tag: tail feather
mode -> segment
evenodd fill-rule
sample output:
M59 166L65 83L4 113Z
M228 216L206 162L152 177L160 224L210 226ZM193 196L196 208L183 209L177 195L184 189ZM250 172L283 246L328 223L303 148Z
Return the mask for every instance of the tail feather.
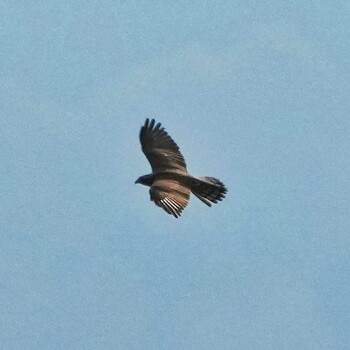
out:
M216 203L224 198L227 191L226 187L222 182L215 178L209 177L202 177L198 178L195 178L191 187L191 190L194 195L204 203L209 206L211 206L211 203Z

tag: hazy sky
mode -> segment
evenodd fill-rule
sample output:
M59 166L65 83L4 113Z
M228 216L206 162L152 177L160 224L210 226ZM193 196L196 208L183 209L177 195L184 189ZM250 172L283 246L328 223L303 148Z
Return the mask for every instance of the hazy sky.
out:
M350 343L350 157L350 75L350 1L96 1L1 0L0 5L0 77L0 160L3 168L0 174L0 348L6 350L27 349L210 350L214 349L275 350L287 349L347 350ZM149 116L161 122L180 146L192 174L200 176L216 176L228 186L229 194L223 202L209 209L194 197L180 219L173 218L150 202L147 188L133 183L137 178L151 170L140 149L138 137L139 128Z

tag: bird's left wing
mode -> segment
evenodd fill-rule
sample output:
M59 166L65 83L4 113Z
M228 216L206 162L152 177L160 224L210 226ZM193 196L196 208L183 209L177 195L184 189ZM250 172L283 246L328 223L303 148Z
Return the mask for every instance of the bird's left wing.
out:
M160 123L155 124L155 120L146 119L144 126L143 125L140 131L140 140L143 152L147 158L151 165L153 173L170 171L174 172L187 173L186 164L184 159L177 145L171 137L167 133Z

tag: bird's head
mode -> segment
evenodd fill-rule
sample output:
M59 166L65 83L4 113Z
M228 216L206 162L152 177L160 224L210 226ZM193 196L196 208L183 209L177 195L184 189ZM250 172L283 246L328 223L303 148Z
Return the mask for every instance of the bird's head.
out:
M147 186L151 186L153 182L153 178L152 174L148 174L150 175L145 175L138 178L135 182L135 184L141 184Z

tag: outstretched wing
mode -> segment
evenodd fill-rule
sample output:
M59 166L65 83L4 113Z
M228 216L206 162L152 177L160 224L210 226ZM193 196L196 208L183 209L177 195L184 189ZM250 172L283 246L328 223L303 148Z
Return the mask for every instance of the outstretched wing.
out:
M162 179L154 181L154 182L150 189L150 194L151 200L155 202L155 204L165 210L169 214L174 216L178 218L183 210L187 206L189 199L190 191L189 187L179 183L178 181L170 179Z
M140 140L143 152L147 158L152 168L153 173L168 171L184 173L187 173L185 161L177 145L167 133L160 123L155 124L155 120L146 119L145 123L140 130Z

